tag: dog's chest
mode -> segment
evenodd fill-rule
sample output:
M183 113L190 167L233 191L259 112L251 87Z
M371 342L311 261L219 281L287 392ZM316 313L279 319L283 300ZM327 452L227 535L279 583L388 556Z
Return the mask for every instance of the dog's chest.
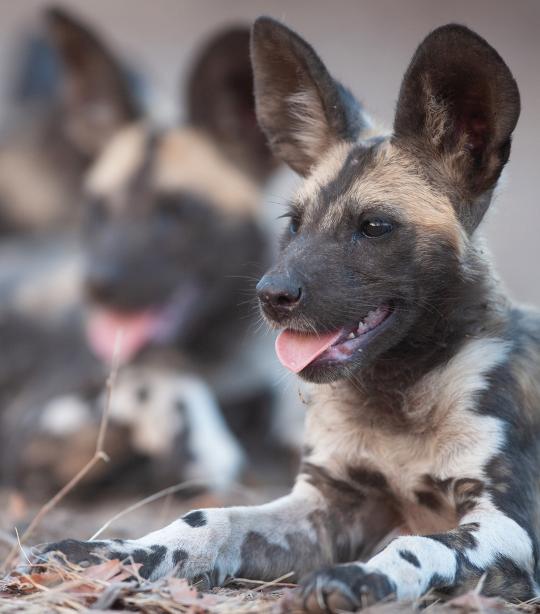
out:
M318 391L313 399L308 415L306 437L309 462L324 468L330 475L374 496L389 501L397 508L409 530L420 533L443 530L455 525L464 508L464 497L477 493L484 480L484 467L500 449L505 437L503 422L495 417L481 413L476 406L479 391L487 385L483 375L492 364L497 346L476 343L444 369L437 372L412 391L404 403L413 418L410 428L385 428L383 418L370 408L370 421L357 418L364 408L344 401L334 387Z

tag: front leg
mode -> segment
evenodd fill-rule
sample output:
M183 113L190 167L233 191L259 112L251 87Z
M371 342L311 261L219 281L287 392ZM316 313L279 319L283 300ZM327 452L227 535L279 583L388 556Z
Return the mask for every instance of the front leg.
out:
M339 561L340 553L351 546L345 543L347 531L344 526L339 540L335 533L336 527L342 526L339 508L335 509L326 494L304 478L299 478L293 490L289 495L264 505L248 507L219 508L193 511L166 527L135 540L111 540L83 542L68 540L43 546L36 558L50 557L54 551L59 551L74 563L95 563L104 558L115 558L142 563L140 573L142 577L153 579L172 573L195 581L204 578L206 586L219 585L232 576L263 580L271 580L291 572L300 577L313 570ZM350 516L348 528L360 536L360 528Z
M446 533L423 536L400 536L366 563L358 562L329 568L311 575L303 581L302 595L306 609L314 613L340 610L354 610L386 597L408 600L417 599L431 589L461 589L472 588L480 584L483 594L502 597L512 601L525 601L535 596L534 568L535 560L532 541L526 531L513 520L486 502L464 517L458 527Z

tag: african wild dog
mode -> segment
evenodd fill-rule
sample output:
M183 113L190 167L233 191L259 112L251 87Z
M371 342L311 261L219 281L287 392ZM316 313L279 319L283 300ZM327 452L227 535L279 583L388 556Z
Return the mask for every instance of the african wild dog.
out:
M106 475L132 460L134 478L125 475L116 487L147 489L195 477L225 489L242 474L246 450L261 458L261 445L247 430L272 431L277 422L272 388L275 372L261 364L260 354L272 356L271 343L254 343L250 287L267 265L266 233L260 224L263 184L276 165L256 120L248 28L239 25L216 33L200 47L186 84L186 123L173 127L156 126L151 117L116 130L85 177L82 230L84 303L82 348L88 344L100 361L99 379L87 367L87 356L72 356L68 370L57 368L53 375L45 365L37 380L46 396L36 396L35 387L28 384L3 415L0 430L8 435L0 468L13 485L39 495L63 485L67 476L91 454L99 421L102 385L112 361L117 330L123 330L120 358L123 366L116 383L110 410L111 428L118 427L128 446L115 436L108 447L113 460ZM69 54L80 59L71 76L84 92L93 88L85 67L97 65L102 51L86 46L86 35L65 21L62 38L69 40ZM112 104L121 83L111 78L101 96ZM271 454L278 438L273 433L264 441ZM83 364L82 374L72 375L71 364ZM141 464L149 471L146 479Z
M352 610L384 597L417 598L431 588L451 592L481 583L483 592L522 601L536 594L540 499L538 490L540 378L540 323L537 315L512 307L497 286L476 231L510 151L510 139L520 111L519 91L509 69L488 43L462 25L446 25L434 31L419 46L401 84L392 135L374 134L370 121L348 91L334 81L311 47L293 32L271 18L259 18L253 29L252 49L259 120L277 154L307 179L293 202L278 264L259 282L258 292L264 313L272 326L283 329L276 346L283 364L315 384L308 413L305 451L301 472L290 495L262 506L194 511L165 528L133 541L78 542L69 540L46 546L41 552L60 550L77 562L103 556L129 557L141 562L143 575L153 578L172 573L217 584L229 576L270 579L293 570L301 581L301 595L307 611ZM389 534L402 533L381 548Z

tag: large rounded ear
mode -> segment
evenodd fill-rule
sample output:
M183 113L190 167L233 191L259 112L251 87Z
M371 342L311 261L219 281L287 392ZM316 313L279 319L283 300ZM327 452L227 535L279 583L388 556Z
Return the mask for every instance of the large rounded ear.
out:
M72 143L84 154L93 158L119 128L139 116L138 106L131 94L130 84L126 74L111 53L94 32L62 9L53 8L46 11L45 18L51 41L58 53L63 67L60 92L65 132Z
M482 38L464 26L452 24L435 29L419 46L404 77L399 96L394 125L394 141L403 145L412 145L417 152L422 152L428 164L434 164L445 181L455 182L460 193L472 199L493 188L509 156L512 133L519 117L520 107L519 91L511 72L497 52Z
M252 59L255 81L256 108L259 122L267 136L275 154L301 175L306 176L312 167L331 146L341 141L355 141L370 125L359 104L348 90L332 78L324 65L311 46L294 32L275 20L267 17L256 19L252 32Z
M236 26L219 32L211 37L201 49L192 66L187 85L187 118L190 124L206 132L224 152L227 157L257 180L263 181L274 168L276 164L265 137L256 120L252 70L250 60L249 27Z

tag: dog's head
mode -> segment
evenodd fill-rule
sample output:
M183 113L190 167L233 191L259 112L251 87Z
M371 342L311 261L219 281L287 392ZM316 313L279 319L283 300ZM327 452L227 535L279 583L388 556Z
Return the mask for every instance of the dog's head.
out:
M446 339L433 337L452 326L448 314L467 308L459 299L475 289L475 250L472 237L490 202L492 191L509 156L511 136L519 115L519 92L510 71L496 51L477 35L461 25L448 25L435 30L419 46L403 79L391 135L379 135L352 94L332 78L312 48L296 34L271 18L260 18L253 27L252 51L258 119L276 153L306 180L293 201L278 263L259 281L258 293L263 312L272 325L283 330L276 344L282 362L308 380L322 382L348 377L399 352L405 347L425 350L428 344L445 343Z
M217 354L231 321L237 314L239 302L246 302L246 278L260 273L266 247L257 223L261 183L273 166L271 155L256 121L249 51L249 29L239 27L222 32L212 39L195 62L187 88L188 125L172 129L157 129L148 122L137 122L119 131L107 145L91 169L86 179L85 228L86 271L84 283L89 302L88 334L91 345L100 356L108 360L112 358L116 330L123 330L122 359L128 360L147 347L168 345L196 351L204 347Z

